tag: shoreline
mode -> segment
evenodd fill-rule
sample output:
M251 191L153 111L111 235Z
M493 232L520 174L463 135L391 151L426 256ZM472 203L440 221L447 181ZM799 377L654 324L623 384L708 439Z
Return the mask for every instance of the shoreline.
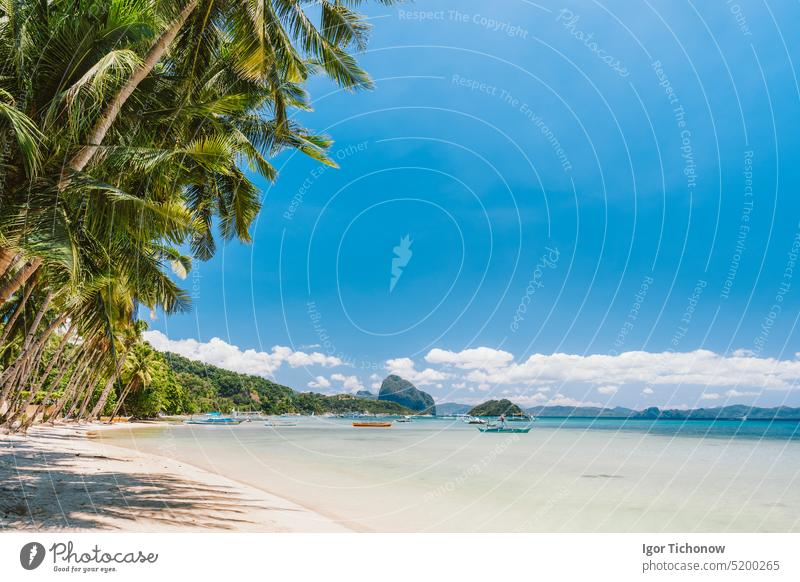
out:
M153 427L153 423L127 423L114 425L66 425L32 428L27 436L0 435L0 532L38 531L44 532L109 531L134 532L196 532L200 531L261 532L349 532L354 530L341 522L284 498L213 472L170 458L109 444L91 435L99 431Z

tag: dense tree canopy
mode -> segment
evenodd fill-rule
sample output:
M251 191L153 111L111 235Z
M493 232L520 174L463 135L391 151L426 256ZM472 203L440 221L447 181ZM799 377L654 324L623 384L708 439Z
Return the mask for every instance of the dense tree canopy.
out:
M350 52L363 48L369 28L356 11L362 0L322 0L312 6L298 0L24 0L0 3L0 326L0 425L22 431L38 418L96 418L102 413L125 407L145 413L185 406L177 389L165 388L158 359L142 347L140 309L168 313L189 309L189 297L180 284L195 261L213 257L219 237L249 241L249 229L260 208L260 193L249 176L277 177L270 160L283 149L295 149L325 164L334 165L326 154L331 140L297 124L292 112L311 109L304 85L312 74L326 75L346 90L369 88L371 83Z

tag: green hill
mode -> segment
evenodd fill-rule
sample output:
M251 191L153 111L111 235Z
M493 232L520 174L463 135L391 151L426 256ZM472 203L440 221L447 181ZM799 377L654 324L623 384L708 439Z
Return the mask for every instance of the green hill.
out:
M507 416L520 416L525 414L523 410L517 405L506 399L499 400L490 400L472 408L468 414L472 416L499 416L504 414Z
M417 413L428 414L436 414L436 407L433 398L427 393L418 389L410 382L397 375L389 375L383 381L378 396L378 401L393 402L408 408Z
M234 408L242 410L258 410L268 414L302 413L307 414L362 412L371 413L385 413L402 415L413 414L412 410L397 403L359 398L349 394L325 395L312 392L298 392L287 386L276 383L261 377L238 373L188 359L173 353L164 353L164 357L179 384L183 387L188 404L186 412L230 411Z

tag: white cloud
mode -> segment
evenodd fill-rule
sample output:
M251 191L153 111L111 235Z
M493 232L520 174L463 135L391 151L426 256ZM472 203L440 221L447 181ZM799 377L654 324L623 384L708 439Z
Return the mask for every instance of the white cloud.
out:
M614 395L619 390L619 386L609 385L604 386L597 387L597 393L605 395Z
M603 407L604 405L598 402L582 401L560 394L556 394L553 398L549 399L546 404L548 406L575 406L598 407Z
M307 383L308 387L313 388L321 388L319 389L329 388L331 385L330 381L323 376L316 376L314 380Z
M472 369L467 375L467 379L476 383L503 384L526 384L545 381L625 384L630 383L647 383L655 385L701 385L718 387L743 385L775 389L791 389L800 379L800 360L781 360L740 355L723 356L707 350L698 350L685 353L633 351L615 355L534 354L524 361L493 369Z
M348 390L355 391L364 389L363 385L360 381L357 376L353 375L347 376L337 373L335 373L330 376L331 380L342 383L343 387Z
M216 337L204 343L193 339L171 340L159 330L143 331L143 338L159 351L172 352L188 358L236 372L266 377L270 377L284 364L294 367L319 365L328 367L343 365L340 359L317 352L309 353L294 350L284 346L274 346L271 352L258 351L251 349L243 350Z
M491 370L504 367L513 361L514 356L510 352L484 347L468 349L457 352L448 351L437 348L430 350L425 357L426 361L431 364L448 365L463 369L476 369Z
M734 389L732 389L725 392L726 397L746 397L759 396L760 394L759 392L749 391L741 391Z
M427 368L421 371L416 371L414 362L409 358L398 358L386 360L386 368L392 374L398 375L414 384L422 386L434 384L440 381L448 379L452 375L431 368Z
M647 387L642 390L642 394L646 395L650 395L654 394L654 390L651 388Z
M718 393L704 393L700 395L700 399L703 400L715 400L720 398L720 394Z

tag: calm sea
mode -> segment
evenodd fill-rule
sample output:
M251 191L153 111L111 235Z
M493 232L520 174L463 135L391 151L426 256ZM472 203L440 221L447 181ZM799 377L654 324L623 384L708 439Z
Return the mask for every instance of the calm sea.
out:
M628 421L613 419L539 419L528 434L485 434L459 421L418 420L384 429L354 429L348 419L295 418L296 426L271 429L258 421L233 427L169 426L101 433L111 443L179 459L292 500L363 531L702 531L800 531L800 430L798 422L740 421Z

